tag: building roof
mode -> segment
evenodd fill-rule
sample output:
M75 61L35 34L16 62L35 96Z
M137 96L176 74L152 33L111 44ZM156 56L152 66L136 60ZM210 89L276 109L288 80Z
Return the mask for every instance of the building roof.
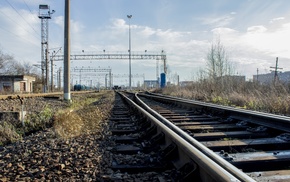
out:
M35 81L35 77L26 75L0 75L0 80L15 79L19 79L23 80L29 78L33 80L34 81Z

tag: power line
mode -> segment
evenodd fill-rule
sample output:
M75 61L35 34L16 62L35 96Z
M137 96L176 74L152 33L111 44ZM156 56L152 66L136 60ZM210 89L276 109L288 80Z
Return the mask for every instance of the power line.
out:
M7 29L0 27L0 29L1 29L6 32L8 32L8 33L13 35L14 36L18 37L26 41L27 42L31 43L32 44L34 45L32 46L38 47L40 46L35 44L35 43L28 39L26 39L20 36L15 34L15 33L12 32L7 30ZM8 51L6 46L5 49L5 50L9 52L10 52L11 55L13 55L14 59L19 61L24 59L23 57L19 57L15 55L15 51L9 50Z
M24 3L32 15L33 15L32 11L31 10L27 4L25 0L23 0Z
M23 0L24 3L31 14L35 20L37 20L39 19L36 19L36 18L31 9L28 5L25 0ZM51 40L48 36L48 39L51 43ZM39 38L39 37L38 36L38 38Z
M31 43L36 46L38 47L40 46L35 44L35 43L28 39L26 39L8 30L3 28L4 27L0 27L1 29L9 33L22 39L26 41Z
M278 69L282 69L284 68L279 68L278 65L278 57L276 57L276 66L275 67L271 67L269 68L274 68L275 69L274 72L274 83L277 84L275 83L279 80L278 75Z
M14 10L27 24L32 28L34 32L40 36L39 34L29 23L17 10L8 0L5 0Z
M31 9L27 4L25 0L23 0L24 3L32 16L35 20L37 20Z
M9 16L6 14L0 9L0 12L9 19L20 27L28 33L32 33L30 32L24 27L20 24L14 20ZM38 39L40 38L38 37L33 33L33 36L37 38Z

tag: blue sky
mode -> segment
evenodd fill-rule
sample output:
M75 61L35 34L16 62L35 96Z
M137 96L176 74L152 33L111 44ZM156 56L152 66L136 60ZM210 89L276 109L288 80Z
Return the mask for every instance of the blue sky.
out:
M132 51L160 52L164 50L167 56L167 62L169 69L168 80L175 82L175 75L179 75L181 81L196 79L200 69L205 69L207 53L212 43L219 36L221 43L225 46L229 59L235 66L235 72L240 75L245 75L250 79L258 68L260 74L269 73L270 67L275 65L275 59L279 56L279 66L285 71L290 71L290 1L284 0L153 0L71 0L71 54L85 52L100 52L104 49L108 52L126 52L128 48L128 20L127 15L133 15L131 21ZM40 21L38 17L38 4L46 4L55 11L49 24L49 48L63 47L63 32L64 0L1 0L0 5L0 47L3 52L14 55L15 59L21 62L28 62L32 64L39 63L41 59L41 52ZM116 76L115 81L125 85L128 79L124 75L128 74L128 60L96 60L94 61L72 61L72 67L88 66L93 67L110 67ZM156 60L143 61L139 60L132 60L132 74L145 75L145 79L156 79ZM58 62L56 67L61 67L62 63ZM157 71L162 72L162 64ZM138 82L133 78L134 85Z

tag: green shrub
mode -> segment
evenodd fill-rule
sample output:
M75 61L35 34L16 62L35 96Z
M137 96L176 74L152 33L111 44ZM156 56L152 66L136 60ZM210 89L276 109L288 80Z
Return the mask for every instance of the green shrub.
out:
M53 118L53 112L51 108L47 106L40 112L36 113L35 113L28 115L26 120L25 121L25 127L24 131L27 132L35 131L39 130L52 126Z

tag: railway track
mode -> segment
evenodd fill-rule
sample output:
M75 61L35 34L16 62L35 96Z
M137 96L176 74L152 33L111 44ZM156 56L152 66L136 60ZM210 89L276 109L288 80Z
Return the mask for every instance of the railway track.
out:
M290 129L290 121L288 117L278 116L263 113L241 110L228 107L220 106L159 95L139 93L134 95L130 94L121 94L122 97L116 102L111 119L111 130L113 138L116 143L112 148L114 155L119 156L117 160L113 160L112 165L112 169L126 173L149 172L156 172L155 181L164 181L168 180L177 181L290 181L290 137L289 133ZM128 161L119 163L120 155L125 155Z
M104 166L105 172L99 177L105 181L132 181L136 180L147 181L243 181L290 181L290 128L290 119L287 117L243 110L194 101L148 93L140 93L134 94L121 92L116 94L115 103L109 121L110 134L102 149L106 165ZM106 169L107 163L110 167Z

